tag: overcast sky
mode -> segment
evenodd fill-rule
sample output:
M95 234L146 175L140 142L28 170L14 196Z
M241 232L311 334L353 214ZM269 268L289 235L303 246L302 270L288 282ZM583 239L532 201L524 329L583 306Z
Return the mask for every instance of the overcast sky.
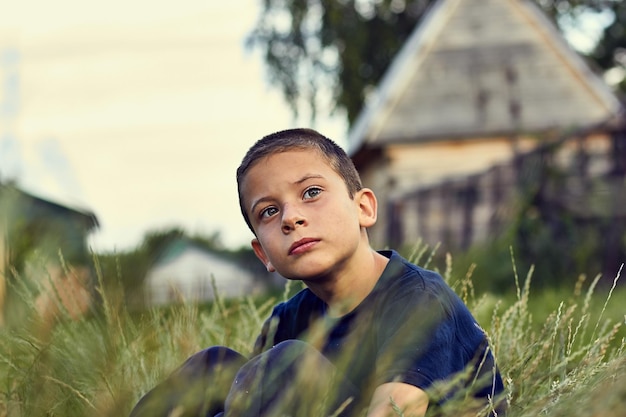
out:
M277 91L268 89L260 57L245 52L242 40L254 25L260 0L109 0L105 2L87 2L83 0L0 0L0 180L16 179L25 190L46 198L95 212L102 227L91 236L90 243L95 250L125 250L137 245L146 231L180 225L191 233L220 233L225 244L232 248L248 244L251 236L238 212L234 172L247 148L257 139L274 131L294 126L290 113ZM345 147L346 126L343 119L320 120L317 128ZM582 45L590 40L590 30L576 40Z
M15 178L25 190L44 197L95 212L102 226L89 239L94 250L125 250L138 244L146 231L180 225L192 233L220 233L225 244L232 248L248 244L251 236L238 212L234 172L247 148L258 138L274 131L295 126L278 92L268 89L260 57L244 51L243 41L258 15L257 0L186 0L177 2L146 0L109 0L105 2L87 2L80 0L0 0L0 86L0 152L0 177L4 179ZM343 120L321 120L317 127L345 147L345 124Z

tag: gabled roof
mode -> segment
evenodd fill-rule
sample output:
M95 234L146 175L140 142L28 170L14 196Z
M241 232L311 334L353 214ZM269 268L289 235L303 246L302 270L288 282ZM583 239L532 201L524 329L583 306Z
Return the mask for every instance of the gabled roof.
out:
M397 55L381 82L372 100L368 102L349 133L349 152L353 154L364 146L376 147L389 143L435 140L441 138L488 136L516 133L521 131L537 133L552 128L575 128L598 124L612 117L619 111L620 103L608 87L570 46L538 7L527 0L440 0L434 5Z
M161 266L169 264L173 262L186 252L191 250L202 254L212 258L220 258L216 254L206 248L199 245L185 238L180 238L174 240L166 245L165 247L157 257L154 263L154 266Z
M9 208L13 204L17 204L13 209L19 210L18 215L27 219L44 218L55 216L59 216L73 219L82 225L86 231L90 231L99 227L99 222L94 212L83 208L66 204L62 204L26 191L11 184L0 184L0 210Z

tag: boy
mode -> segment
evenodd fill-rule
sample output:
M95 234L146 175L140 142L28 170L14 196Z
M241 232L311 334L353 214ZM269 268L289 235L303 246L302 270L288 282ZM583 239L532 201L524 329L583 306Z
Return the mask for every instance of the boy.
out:
M131 415L159 415L192 409L200 415L213 415L224 407L226 416L333 415L380 417L400 415L423 416L430 404L436 407L453 397L470 392L469 399L478 399L478 406L497 412L503 386L485 335L462 302L436 273L414 266L393 251L377 252L370 247L366 230L376 222L377 202L373 191L363 187L352 162L342 149L329 139L310 129L291 129L268 135L251 147L237 171L240 208L246 222L254 234L252 249L269 271L278 271L284 278L303 281L306 288L287 301L276 306L264 325L250 360L226 348L210 348L195 355L167 380L143 398ZM168 411L163 414L143 412L156 397L166 400ZM443 395L430 401L426 391L446 380L450 381ZM233 382L224 392L215 392L215 377ZM202 404L186 406L192 391Z

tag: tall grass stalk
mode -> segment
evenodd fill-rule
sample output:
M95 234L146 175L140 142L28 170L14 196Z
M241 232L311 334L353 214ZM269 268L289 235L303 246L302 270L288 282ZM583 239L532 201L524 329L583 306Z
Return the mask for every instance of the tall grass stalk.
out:
M43 322L36 313L35 300L37 291L18 280L13 289L21 307L8 313L20 315L13 326L0 329L0 417L63 416L122 416L127 414L142 394L162 380L189 356L203 348L214 345L226 345L245 353L250 352L256 336L277 300L270 298L227 300L218 297L212 304L202 305L185 302L166 308L152 308L141 312L130 311L124 304L120 285L112 285L120 276L103 276L97 257L93 257L101 304L84 317L73 320L65 309L60 309L54 323ZM475 294L472 278L473 267L451 284L472 310L489 337L505 382L510 417L599 415L613 417L626 415L626 365L623 310L616 314L611 302L614 293L625 293L617 286L621 268L606 296L598 292L599 277L594 278L585 292L584 276L577 280L571 293L563 292L561 300L550 307L550 313L537 322L538 307L547 308L541 294L531 294L533 269L529 270L521 284L512 253L513 279L516 289L512 302L489 294ZM458 395L438 415L486 415L489 408L469 412L466 397ZM452 258L448 255L444 275L449 282L453 279ZM298 289L298 283L289 282L283 295L284 299ZM430 393L436 396L446 391L447 383L440 383ZM423 247L414 252L416 262L428 253ZM424 263L430 263L433 258L431 253ZM447 384L453 385L459 380L451 380Z

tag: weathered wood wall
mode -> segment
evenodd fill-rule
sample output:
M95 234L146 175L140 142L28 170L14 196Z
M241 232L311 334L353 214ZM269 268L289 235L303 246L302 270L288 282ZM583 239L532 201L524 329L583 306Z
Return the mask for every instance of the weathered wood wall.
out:
M389 200L386 210L389 214L384 225L387 241L391 248L413 243L420 239L431 245L442 244L446 250L463 250L478 242L497 236L510 222L524 193L533 192L540 210L563 212L580 224L596 224L600 227L606 227L607 236L604 252L609 263L617 264L619 241L626 232L626 130L622 126L603 134L581 133L568 136L556 141L548 142L528 152L519 153L509 161L493 165L490 169L470 175L417 188Z

